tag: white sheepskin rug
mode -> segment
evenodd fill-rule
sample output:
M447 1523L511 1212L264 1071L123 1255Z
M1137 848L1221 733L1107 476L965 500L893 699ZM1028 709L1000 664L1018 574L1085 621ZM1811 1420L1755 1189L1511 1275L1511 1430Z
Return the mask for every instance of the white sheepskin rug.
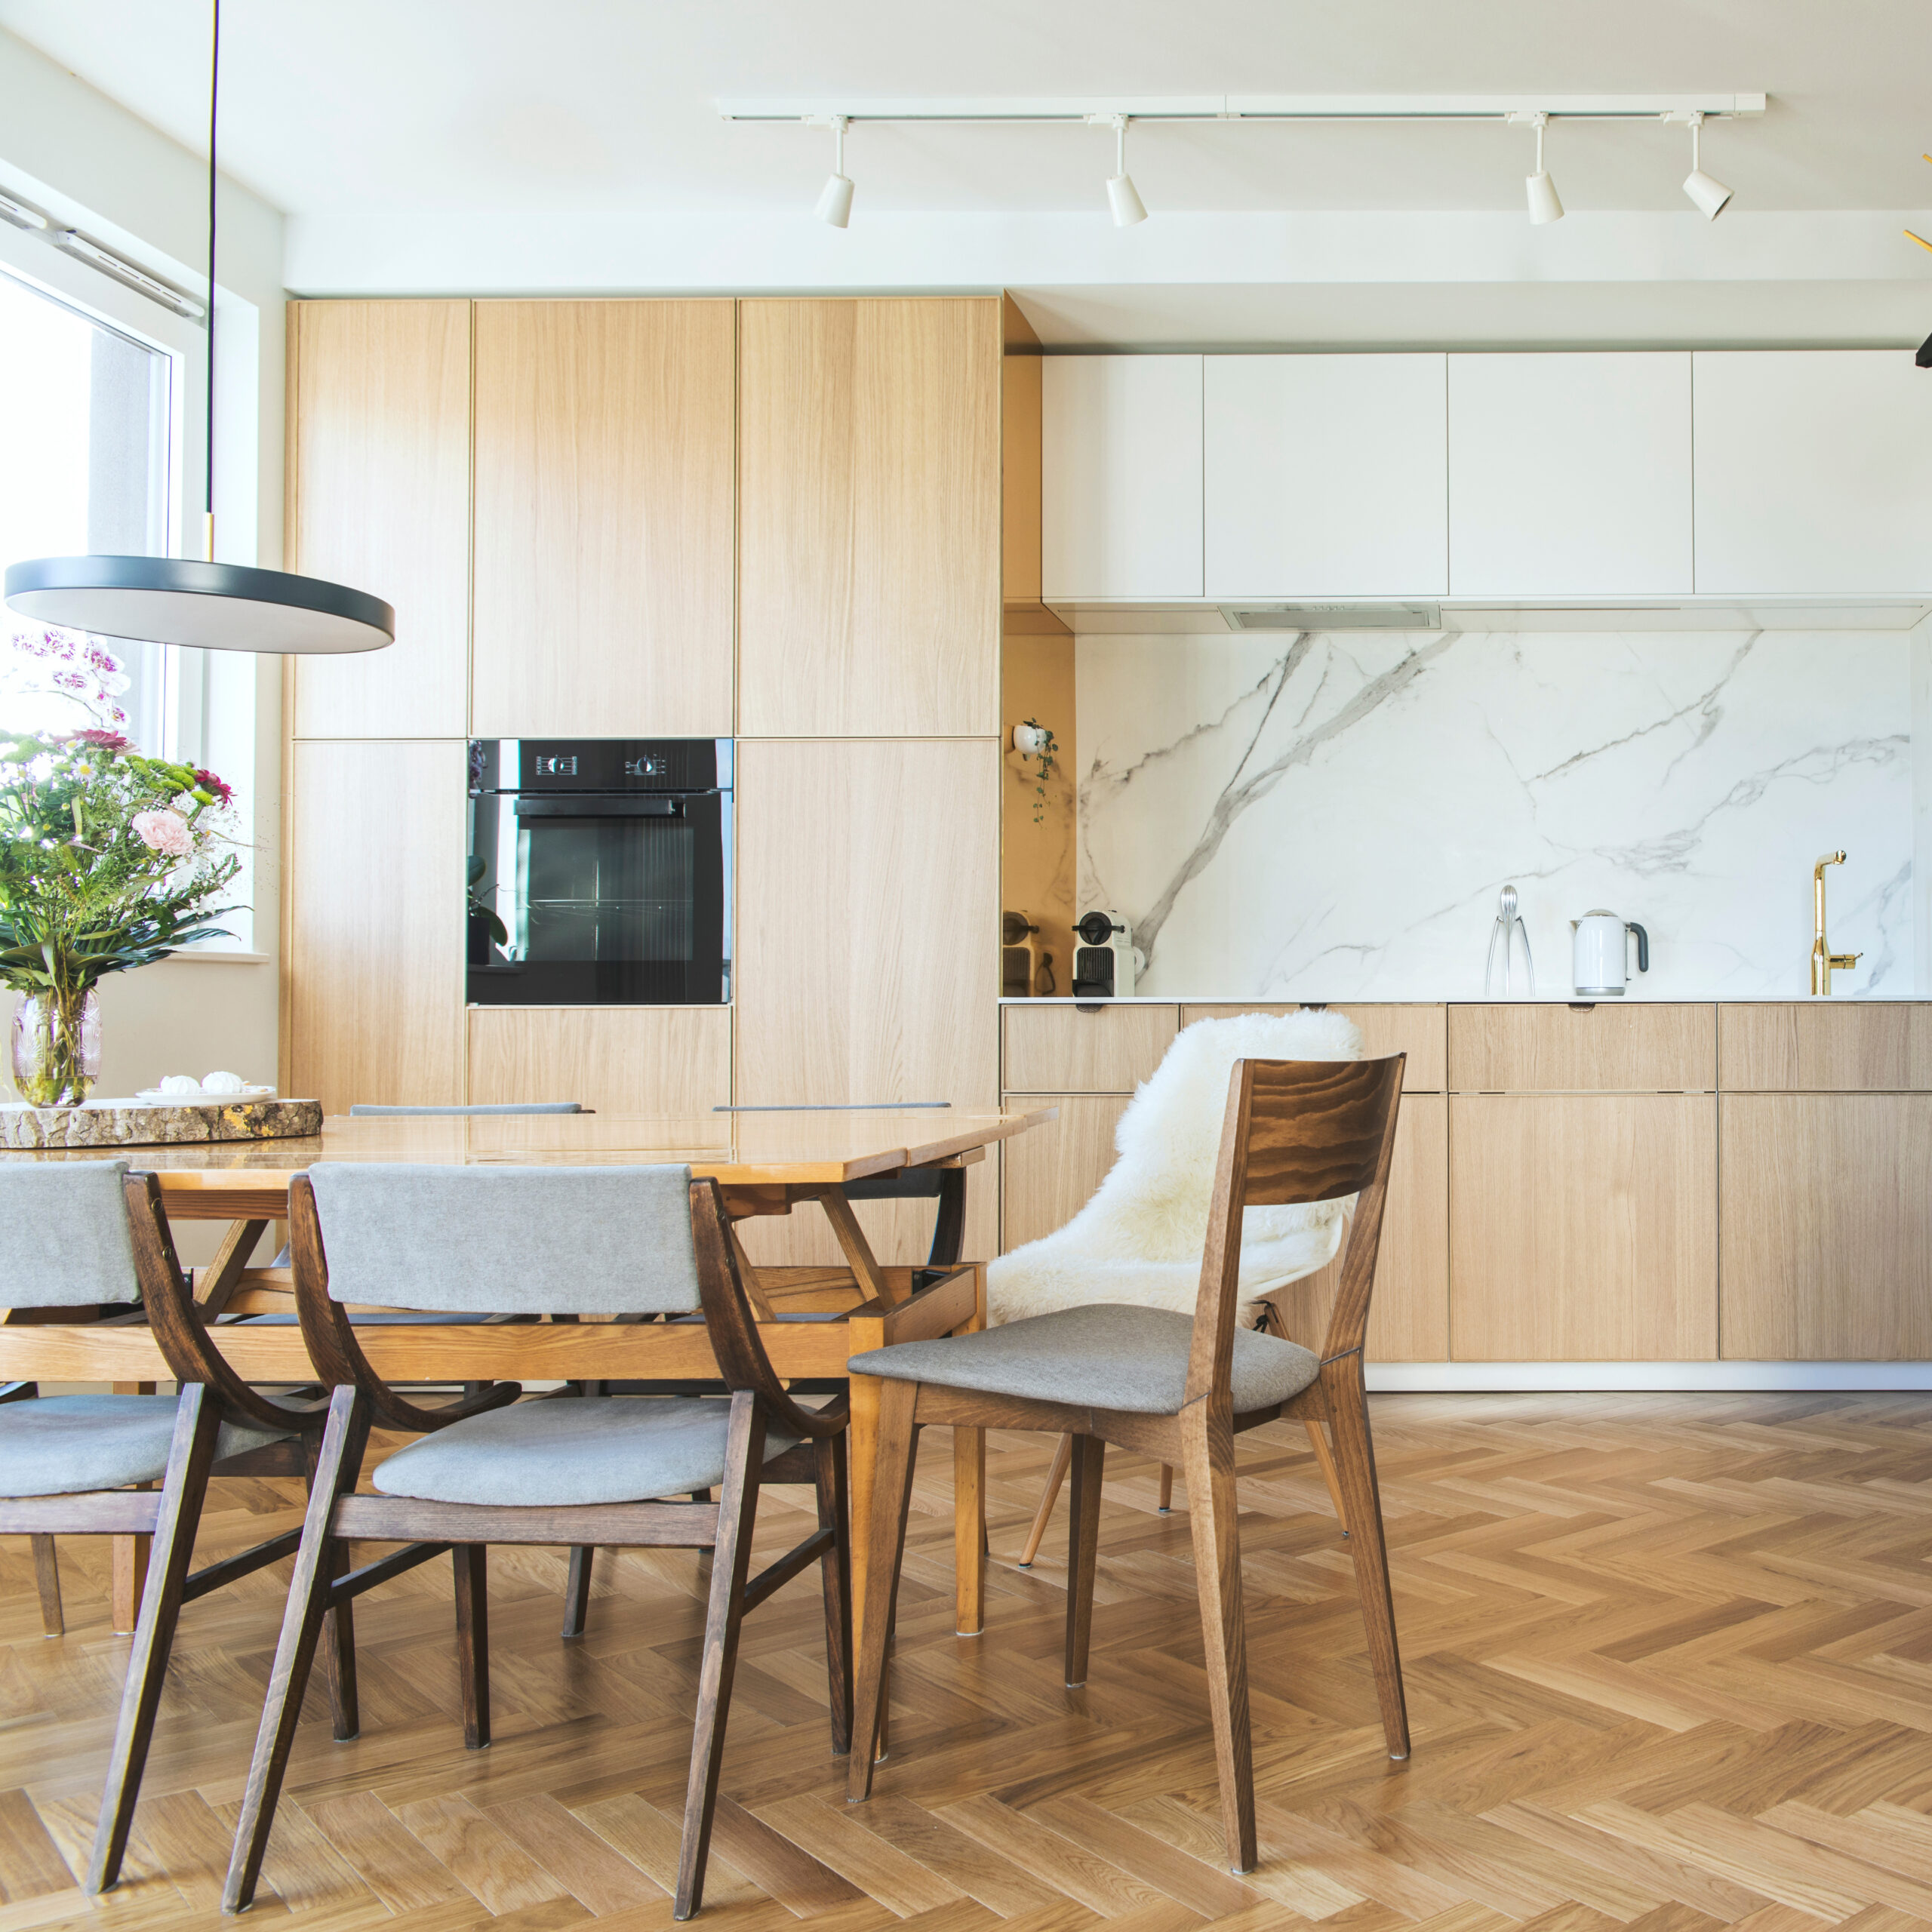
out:
M1286 1015L1251 1014L1198 1021L1182 1031L1151 1078L1140 1087L1115 1128L1116 1161L1090 1201L1061 1229L993 1260L988 1270L989 1321L993 1326L1072 1306L1110 1301L1194 1313L1232 1069L1237 1060L1339 1060L1362 1058L1362 1040L1353 1022L1334 1011L1303 1011ZM1349 1203L1250 1208L1244 1217L1240 1275L1244 1322L1254 1320L1260 1296L1324 1268L1339 1250Z

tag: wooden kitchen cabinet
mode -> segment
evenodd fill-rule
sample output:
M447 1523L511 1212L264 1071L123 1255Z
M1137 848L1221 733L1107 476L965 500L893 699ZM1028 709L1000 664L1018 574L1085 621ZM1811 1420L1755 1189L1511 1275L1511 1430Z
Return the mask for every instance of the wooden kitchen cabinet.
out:
M1131 1097L1126 1095L1075 1094L1050 1097L1060 1117L1003 1143L1001 1252L1041 1238L1066 1223L1091 1198L1115 1158L1112 1135Z
M1715 1086L1716 1009L1710 1004L1645 1002L1626 1005L1602 1001L1592 1005L1511 1003L1454 1006L1448 1011L1450 1085L1457 1092L1709 1091Z
M1932 592L1932 548L1927 545L1924 506L1932 496L1932 383L1897 349L1697 351L1693 355L1696 585L1697 592L1877 595Z
M1450 589L1445 356L1437 354L1209 355L1203 358L1204 595L1220 598L1440 596Z
M1447 1099L1444 1094L1405 1093L1401 1103L1365 1348L1370 1361L1438 1361L1447 1359L1450 1347ZM1277 1294L1291 1338L1318 1350L1325 1337L1344 1258L1340 1255L1327 1269Z
M737 912L735 1002L736 1100L741 1105L860 1104L883 1106L938 1100L966 1110L996 1108L998 1094L997 743L992 741L804 740L740 741L737 770ZM755 1260L833 1260L838 1254L816 1213L800 1211L786 1228L755 1223L747 1241ZM889 1228L881 1258L921 1258L933 1214L929 1203L870 1204L861 1220ZM984 1259L996 1238L996 1162L989 1159L971 1173L968 1257Z
M1355 1022L1362 1037L1364 1057L1383 1057L1400 1051L1407 1056L1404 1076L1404 1093L1443 1091L1447 1086L1446 1008L1442 1005L1370 1003L1330 1008ZM1285 1014L1301 1010L1297 1004L1226 1004L1183 1005L1180 1017L1183 1028L1201 1019L1232 1017L1253 1013Z
M1042 576L1045 599L1198 598L1203 595L1203 358L1200 355L1114 355L1048 356L1043 368Z
M296 737L361 738L463 736L466 729L469 598L470 303L463 300L291 302L288 307L288 568L371 592L395 608L398 628L395 643L380 651L290 658L292 731Z
M1718 1354L1718 1143L1715 1096L1684 1094L1457 1094L1451 1097L1450 1253L1454 1360L1505 1361L1709 1360Z
M1169 1004L1099 1004L1094 1010L1081 1011L1067 1001L1004 1007L1003 1087L1009 1092L1049 1094L1085 1092L1128 1094L1153 1073L1179 1030L1177 1009Z
M284 822L285 1093L321 1100L326 1115L344 1114L352 1104L459 1104L464 1100L464 911L466 746L461 740L296 740L290 747Z
M655 1116L707 1116L731 1098L731 1010L722 1006L691 1008L669 1007L472 1008L469 1013L469 1100L474 1104L573 1100L598 1112Z
M1686 595L1692 589L1691 363L1688 351L1646 352L1451 354L1448 361L1449 589L1457 597Z
M728 300L478 301L475 309L475 499L472 730L479 737L728 737L733 728L734 318Z
M1001 611L1001 309L996 298L749 300L740 305L740 729L746 734L861 737L997 735Z
M1932 1090L1932 1004L1869 1001L1836 1003L1817 999L1808 1003L1726 1004L1718 1012L1718 1085L1726 1091L1872 1091Z
M1841 1094L1725 1095L1723 1098L1720 1324L1725 1359L1907 1361L1932 1357L1932 1094Z

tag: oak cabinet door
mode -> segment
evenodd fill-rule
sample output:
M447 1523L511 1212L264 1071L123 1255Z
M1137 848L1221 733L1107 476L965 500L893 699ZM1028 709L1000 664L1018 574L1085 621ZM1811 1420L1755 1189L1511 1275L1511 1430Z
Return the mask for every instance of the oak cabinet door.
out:
M734 309L730 300L480 301L475 307L475 476L472 729L480 737L729 736L732 728Z
M731 1092L731 1011L721 1007L472 1008L469 1013L469 1096L472 1104L502 1104L571 1100L601 1114L711 1118L714 1107L729 1103Z
M1932 1357L1932 1094L1837 1093L1727 1094L1722 1098L1721 1352L1727 1360L1906 1361Z
M994 741L805 740L740 741L737 772L738 944L734 1001L739 1104L896 1106L942 1100L964 1112L995 1109L998 1096L997 744ZM836 1260L839 1254L815 1208L800 1207L785 1221L748 1223L746 1242L755 1260ZM860 1217L878 1235L882 1260L924 1260L934 1212L928 1202L867 1204ZM983 1259L992 1251L996 1162L989 1158L969 1170L968 1259Z
M292 302L288 306L289 569L370 592L394 607L398 628L393 645L373 652L290 658L294 735L323 737L461 737L467 727L470 304L461 300Z
M460 739L439 742L297 740L291 746L285 837L288 1093L321 1100L326 1115L344 1114L352 1104L458 1105L464 1097L466 746Z
M1129 1102L1129 1096L1081 1094L1054 1097L1060 1117L1001 1143L1003 1208L1001 1252L1051 1234L1072 1219L1089 1200L1115 1161L1114 1129ZM1032 1100L1013 1105L1042 1103Z
M1714 1094L1454 1095L1451 1100L1450 1233L1453 1359L1502 1361L1711 1360L1718 1353L1717 1115Z
M989 297L746 300L740 306L740 729L747 735L997 735L1001 610L1001 429L1003 349L999 302Z
M1105 1003L1085 1011L1065 1001L1004 1006L1003 1087L1014 1093L1129 1093L1153 1073L1179 1030L1177 1008L1171 1005Z

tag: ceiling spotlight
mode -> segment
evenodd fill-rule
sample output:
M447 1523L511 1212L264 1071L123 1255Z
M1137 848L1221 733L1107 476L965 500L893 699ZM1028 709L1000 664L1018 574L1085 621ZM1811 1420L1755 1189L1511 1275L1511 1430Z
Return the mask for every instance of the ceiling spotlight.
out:
M1542 225L1562 219L1564 211L1551 175L1545 170L1543 161L1544 136L1549 116L1546 112L1537 112L1533 118L1536 131L1536 171L1525 179L1529 218L1533 225Z
M1693 139L1693 168L1682 184L1684 192L1706 219L1715 220L1731 197L1733 190L1702 170L1700 154L1701 125L1704 117L1702 112L1693 112L1689 118Z
M1147 219L1147 211L1126 170L1124 162L1124 141L1128 117L1122 114L1110 117L1117 140L1116 171L1106 181L1106 191L1114 225L1122 228L1137 224Z
M829 118L835 134L835 169L825 181L814 211L818 220L839 229L848 226L855 186L844 172L843 143L849 117L838 115Z

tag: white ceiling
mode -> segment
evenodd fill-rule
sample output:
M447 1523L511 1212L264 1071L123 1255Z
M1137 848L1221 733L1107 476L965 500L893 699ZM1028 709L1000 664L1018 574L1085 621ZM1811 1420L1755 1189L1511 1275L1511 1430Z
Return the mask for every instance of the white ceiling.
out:
M1707 130L1706 166L1735 187L1738 211L1921 208L1932 202L1925 86L1932 72L1932 6L1925 0L994 0L948 6L867 0L229 0L224 11L224 151L229 171L292 214L433 214L531 210L760 211L807 208L829 164L829 136L795 128L722 124L711 105L719 94L798 94L1763 90L1772 97L1765 117ZM1131 137L1129 165L1152 210L1519 209L1530 137L1500 127L1247 126L1147 128ZM1112 137L1100 129L860 128L848 145L860 210L1099 211ZM0 0L0 23L189 147L205 148L208 0ZM1552 131L1548 161L1571 211L1677 209L1688 142L1682 128L1571 125Z

